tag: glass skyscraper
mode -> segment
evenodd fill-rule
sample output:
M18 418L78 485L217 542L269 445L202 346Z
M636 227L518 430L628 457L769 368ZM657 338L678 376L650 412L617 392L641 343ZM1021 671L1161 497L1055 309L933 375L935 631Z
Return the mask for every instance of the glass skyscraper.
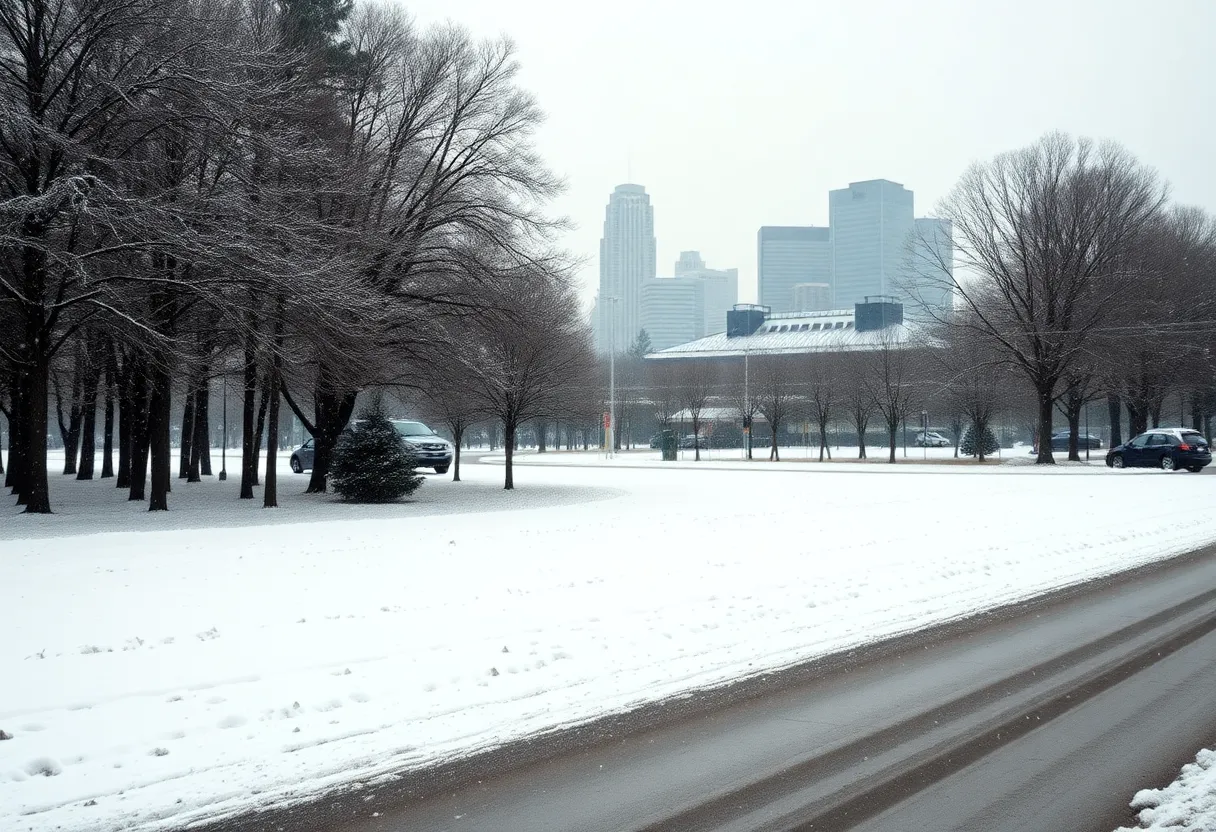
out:
M779 226L764 226L759 229L757 246L758 302L776 312L796 312L795 287L799 284L832 282L832 233L825 227Z

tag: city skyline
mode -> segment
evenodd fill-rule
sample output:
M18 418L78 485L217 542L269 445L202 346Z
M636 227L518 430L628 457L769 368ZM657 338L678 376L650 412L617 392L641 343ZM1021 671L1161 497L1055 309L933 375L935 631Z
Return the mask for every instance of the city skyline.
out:
M673 263L682 250L699 249L708 262L739 267L740 301L756 297L756 229L763 225L826 226L830 221L822 194L845 183L880 175L915 188L920 216L930 216L972 162L1027 145L1053 129L1120 142L1171 182L1175 201L1216 210L1216 162L1200 140L1216 128L1206 81L1216 69L1216 57L1205 40L1216 27L1216 2L1180 0L1149 16L1132 0L1078 0L1065 4L1027 0L1013 16L1002 7L951 0L932 0L912 6L883 2L796 6L763 2L756 12L726 19L689 4L620 0L595 27L574 26L575 9L542 0L520 6L483 0L413 0L403 4L422 26L455 19L481 37L507 34L518 44L519 80L549 116L537 133L538 153L569 185L551 209L575 225L558 240L577 258L580 295L587 310L598 287L597 249L605 196L618 182L643 182L661 213L658 263ZM858 60L858 44L869 54L887 55L908 71L880 71ZM730 57L695 65L673 54L673 43L693 44L700 54ZM1067 55L1067 61L1035 61L1027 43L1038 53Z

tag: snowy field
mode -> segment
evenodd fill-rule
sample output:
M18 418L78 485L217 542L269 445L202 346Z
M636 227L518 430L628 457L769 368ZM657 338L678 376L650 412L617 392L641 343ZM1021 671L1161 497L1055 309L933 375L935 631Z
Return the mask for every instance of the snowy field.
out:
M1139 810L1137 828L1122 827L1115 832L1133 832L1137 830L1182 830L1200 832L1216 831L1216 752L1205 748L1197 754L1195 762L1184 766L1175 782L1162 789L1145 789L1137 793L1131 802L1131 808Z
M467 464L463 484L432 477L409 504L345 506L324 495L301 495L306 478L283 474L280 510L236 500L237 482L174 483L169 513L150 515L110 484L52 477L53 517L0 514L0 661L6 669L0 696L0 783L0 830L178 829L191 820L309 796L341 783L373 781L550 728L792 663L1161 558L1216 540L1216 476L1083 468L815 466L815 472L744 461L649 467L543 464L525 455L514 492L501 491L502 465Z

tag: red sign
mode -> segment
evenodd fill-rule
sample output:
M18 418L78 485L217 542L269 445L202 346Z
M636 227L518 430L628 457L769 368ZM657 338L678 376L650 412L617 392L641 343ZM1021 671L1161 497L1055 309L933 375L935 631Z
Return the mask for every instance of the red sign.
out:
M604 430L611 430L611 414L606 411L603 415L603 424Z

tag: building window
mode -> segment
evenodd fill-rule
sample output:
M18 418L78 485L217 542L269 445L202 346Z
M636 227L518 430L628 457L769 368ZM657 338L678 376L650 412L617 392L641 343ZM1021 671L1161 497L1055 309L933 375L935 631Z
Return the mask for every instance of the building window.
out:
M809 328L809 324L803 324L799 327L800 331L807 331Z
M788 326L784 325L780 327L779 332L785 332L788 330Z
M811 331L816 331L820 330L821 326L819 323L816 323L811 326Z
M840 329L844 328L844 322L841 322L837 321L835 325L835 329Z
M848 329L852 329L854 325L855 324L851 321L847 322L845 328Z

